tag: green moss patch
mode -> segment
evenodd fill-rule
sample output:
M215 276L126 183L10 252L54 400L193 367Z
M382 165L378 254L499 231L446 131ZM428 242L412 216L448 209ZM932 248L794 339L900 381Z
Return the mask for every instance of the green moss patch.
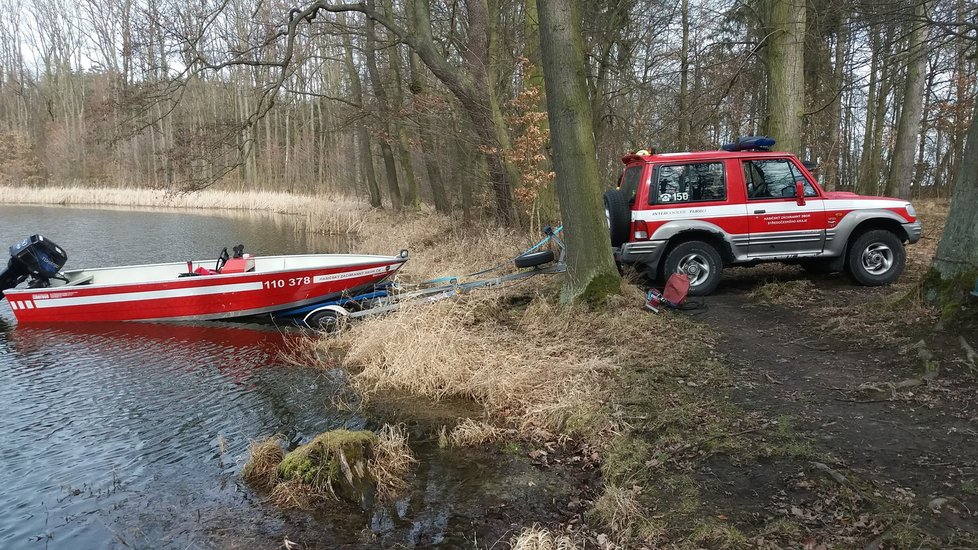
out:
M377 440L376 434L369 431L352 431L340 429L321 434L305 445L300 446L286 455L278 468L279 477L284 481L297 480L318 490L328 492L348 501L361 504L372 498L375 482L368 469L367 464L373 453L373 448Z

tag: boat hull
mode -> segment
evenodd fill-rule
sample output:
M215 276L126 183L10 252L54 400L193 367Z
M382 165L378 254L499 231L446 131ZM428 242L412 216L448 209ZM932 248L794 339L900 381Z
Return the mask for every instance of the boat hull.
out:
M405 260L398 257L372 257L372 261L355 265L338 265L265 272L251 272L235 274L219 274L135 283L77 286L68 285L34 289L10 289L5 294L18 323L84 322L102 321L199 320L225 319L272 313L339 297L343 294L360 292L392 276Z

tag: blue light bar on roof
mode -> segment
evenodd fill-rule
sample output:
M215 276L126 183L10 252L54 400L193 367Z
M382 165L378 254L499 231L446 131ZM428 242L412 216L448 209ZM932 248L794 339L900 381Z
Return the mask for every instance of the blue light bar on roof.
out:
M722 145L722 149L726 151L732 152L754 150L766 150L775 145L776 141L770 137L764 136L748 136L739 138L736 142Z

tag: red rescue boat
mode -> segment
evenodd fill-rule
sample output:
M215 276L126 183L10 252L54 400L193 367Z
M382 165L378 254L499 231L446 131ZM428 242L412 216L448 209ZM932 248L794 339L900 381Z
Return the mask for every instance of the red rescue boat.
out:
M10 248L11 257L6 270L0 273L0 291L20 323L56 322L213 320L277 313L366 291L394 275L407 259L406 250L397 256L338 254L316 254L273 256L249 256L238 246L234 258L228 258L225 250L215 264L214 260L61 271L68 256L59 246L41 236L35 235ZM14 288L26 281L27 288Z

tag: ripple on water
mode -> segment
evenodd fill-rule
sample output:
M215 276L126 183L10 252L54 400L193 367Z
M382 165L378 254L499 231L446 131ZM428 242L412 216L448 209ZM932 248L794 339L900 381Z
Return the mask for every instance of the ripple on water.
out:
M288 338L276 331L246 327L137 324L95 324L75 327L15 327L0 334L0 400L5 406L0 422L2 503L7 513L0 517L0 548L20 547L43 541L91 547L113 546L137 533L166 537L171 523L187 508L239 503L244 498L235 483L229 483L247 452L248 438L292 425L291 439L354 421L328 413L325 406L336 385L319 371L278 368L273 360Z

